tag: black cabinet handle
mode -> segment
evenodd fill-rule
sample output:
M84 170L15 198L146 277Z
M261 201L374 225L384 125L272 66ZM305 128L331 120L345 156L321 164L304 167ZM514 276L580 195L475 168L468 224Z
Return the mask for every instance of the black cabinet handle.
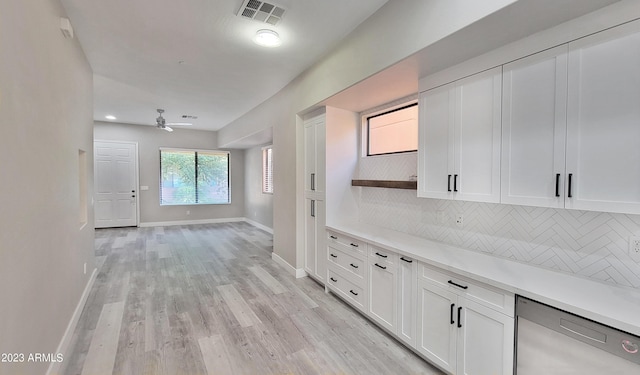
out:
M311 190L315 191L315 173L311 173Z
M330 238L333 239L337 239L337 237L332 235L330 235Z
M467 288L468 290L468 286L464 286L456 283L451 280L449 280L448 283L455 286L466 290Z
M352 262L350 265L350 266L356 269L360 268L358 266L353 264Z
M568 193L567 197L569 198L572 198L572 173L568 174Z
M329 279L333 282L337 282L337 279L336 279L332 277Z
M351 246L355 247L359 247L359 245L358 244L350 243Z
M562 176L558 173L557 175L556 173L556 178L555 195L556 197L560 197L559 184L560 186L560 176Z
M330 253L330 256L334 258L338 258L336 257L338 256L332 253Z
M453 191L451 189L451 179L452 175L450 173L448 176L447 191L449 192Z
M378 257L379 256L383 258L387 258L389 256L381 254L377 252L375 253Z
M356 296L359 294L357 293L352 290L350 290L350 293Z
M461 313L462 307L458 307L458 311L457 316L458 323L457 327L460 328L462 327L461 320Z
M454 187L453 191L455 192L459 191L457 189L457 181L458 175L456 174L454 174Z
M450 309L450 324L454 325L453 324L455 323L454 318L454 310L455 304L451 304Z
M315 200L311 200L311 217L315 217Z
M376 266L382 269L386 269L388 267L382 266L378 265L380 264L375 263L375 267Z
M406 263L411 263L414 261L406 259L403 257L399 258L403 261L408 262Z

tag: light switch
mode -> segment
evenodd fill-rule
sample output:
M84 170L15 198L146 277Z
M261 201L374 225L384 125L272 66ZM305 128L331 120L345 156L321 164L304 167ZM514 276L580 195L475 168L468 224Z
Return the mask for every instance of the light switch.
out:
M142 191L146 191L149 190L149 186L140 186L140 190Z

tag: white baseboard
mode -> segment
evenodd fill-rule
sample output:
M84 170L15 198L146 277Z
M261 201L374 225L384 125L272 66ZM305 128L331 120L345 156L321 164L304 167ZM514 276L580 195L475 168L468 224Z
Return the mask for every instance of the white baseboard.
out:
M167 226L184 225L207 224L246 221L246 219L242 217L238 217L234 218L227 218L211 219L189 220L174 221L158 222L148 222L140 223L138 227L150 227Z
M247 218L244 218L244 221L254 226L271 234L273 234L273 229L262 224Z
M68 358L68 350L75 330L88 297L95 281L98 272L98 268L94 268L91 276L84 290L68 325L55 353L63 354L63 358ZM51 363L45 375L50 375L59 374L62 369L62 362L51 362Z
M287 272L294 276L296 278L301 278L307 276L307 273L302 269L296 269L296 268L292 266L282 258L279 256L274 252L272 254L272 260L274 261L285 268Z

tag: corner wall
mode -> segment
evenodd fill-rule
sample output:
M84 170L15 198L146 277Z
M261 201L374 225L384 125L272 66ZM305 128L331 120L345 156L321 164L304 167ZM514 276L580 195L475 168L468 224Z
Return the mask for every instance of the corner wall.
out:
M269 228L273 229L273 194L262 193L262 153L263 145L245 150L245 208L244 217L250 220ZM274 148L273 153L277 152Z
M235 218L240 218L244 216L244 168L244 150L230 150L231 204L213 205L160 206L159 191L159 176L160 170L159 147L170 147L192 149L217 150L217 136L216 132L187 129L176 129L172 132L163 131L151 126L135 125L115 123L96 122L94 128L94 140L126 141L138 143L139 165L139 177L140 185L149 187L148 191L139 191L140 219L141 225L148 223Z
M60 30L60 18L67 15L58 0L26 1L0 0L0 130L0 173L3 182L0 186L0 345L0 353L23 353L26 361L19 363L0 363L0 374L44 374L50 364L46 362L27 362L29 353L55 353L94 269L92 192L93 186L93 95L92 72L77 39L65 39ZM86 224L81 224L81 185L86 185L85 203ZM84 173L80 172L79 150L86 151L86 166ZM83 175L87 178L81 183L79 177Z

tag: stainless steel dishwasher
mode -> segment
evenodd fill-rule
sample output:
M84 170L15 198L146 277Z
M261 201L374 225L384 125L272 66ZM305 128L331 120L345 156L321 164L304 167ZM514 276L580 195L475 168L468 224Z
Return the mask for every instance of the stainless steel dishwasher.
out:
M515 371L517 375L610 375L640 375L640 338L630 334L563 311L518 295L516 302L516 352Z

